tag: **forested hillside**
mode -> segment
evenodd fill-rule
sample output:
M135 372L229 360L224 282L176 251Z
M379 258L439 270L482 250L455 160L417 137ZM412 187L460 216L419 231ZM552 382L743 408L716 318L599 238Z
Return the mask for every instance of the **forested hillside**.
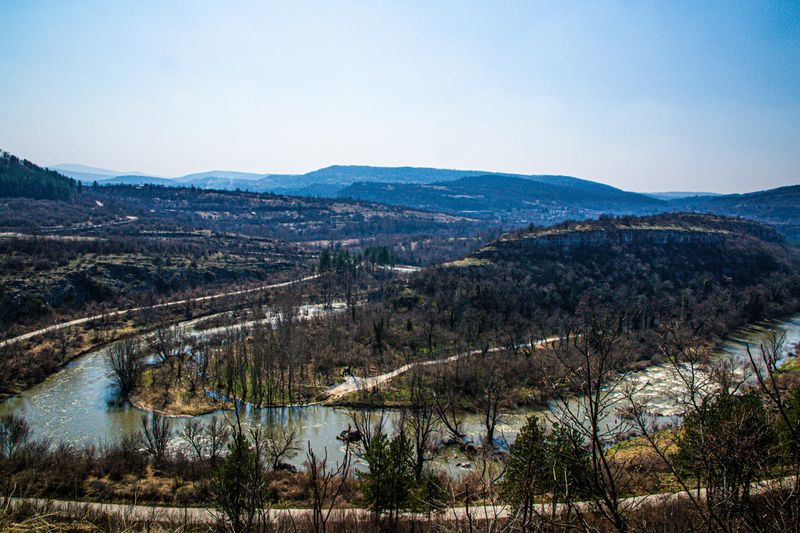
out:
M716 213L731 216L739 216L758 220L769 223L775 227L790 240L794 242L800 242L800 185L796 185L745 194L735 194L709 197L699 196L677 199L670 202L674 209Z
M345 198L352 198L413 207L498 221L506 226L555 223L566 219L594 217L602 213L651 213L667 209L667 203L661 200L588 181L562 176L537 176L521 177L486 174L465 177L452 181L444 181L428 184L407 184L359 182L341 190L339 196Z
M154 301L165 297L274 279L308 272L320 248L342 243L355 250L375 245L396 246L406 261L429 261L463 254L485 226L470 218L357 201L303 198L268 194L147 185L78 186L75 181L4 153L0 170L5 197L0 198L0 325L6 335L39 322L108 307L120 308Z
M79 183L56 172L42 168L26 160L22 160L0 149L0 197L21 197L38 199L65 200L69 199L80 187Z
M718 336L734 326L791 312L800 305L800 280L797 254L773 228L753 222L708 215L669 214L646 217L605 218L596 221L572 222L549 228L536 228L510 233L463 259L415 276L409 294L398 292L397 301L411 306L423 301L462 322L467 335L490 326L518 338L524 332L544 334L562 329L575 313L603 310L624 316L631 331L645 332L671 320L705 320Z

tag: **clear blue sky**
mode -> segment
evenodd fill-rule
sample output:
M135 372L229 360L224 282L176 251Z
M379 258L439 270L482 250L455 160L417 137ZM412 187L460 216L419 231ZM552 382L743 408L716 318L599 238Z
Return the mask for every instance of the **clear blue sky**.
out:
M0 147L42 164L77 163L170 176L211 169L269 172L303 172L331 164L407 165L576 175L636 191L687 190L743 191L800 183L800 2L459 2L287 2L263 4L228 2L48 2L0 1Z

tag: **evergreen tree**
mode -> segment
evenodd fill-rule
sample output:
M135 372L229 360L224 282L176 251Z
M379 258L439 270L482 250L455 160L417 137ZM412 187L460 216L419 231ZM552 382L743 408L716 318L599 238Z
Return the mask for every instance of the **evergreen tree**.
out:
M390 439L385 434L381 434L371 440L370 444L365 453L365 459L369 465L369 473L359 474L365 482L363 488L366 502L377 516L388 513L390 526L396 527L400 511L409 507L411 490L414 484L413 463L413 449L409 439L402 430Z
M68 200L74 192L80 191L79 183L56 172L42 168L26 160L22 160L6 152L0 150L0 197L23 197L39 199L60 200Z
M220 514L220 522L223 527L236 533L253 531L257 527L259 518L263 511L265 499L265 483L258 449L254 448L237 422L228 447L228 454L216 472L211 485L211 490L216 508Z

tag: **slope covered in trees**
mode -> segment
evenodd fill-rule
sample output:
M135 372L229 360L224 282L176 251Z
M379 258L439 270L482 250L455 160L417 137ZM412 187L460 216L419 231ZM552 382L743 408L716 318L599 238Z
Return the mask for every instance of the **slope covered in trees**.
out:
M428 184L407 184L359 182L341 190L339 196L432 210L496 220L509 224L552 223L571 218L586 218L602 213L650 213L663 210L668 206L666 202L639 194L627 192L601 184L563 176L536 176L522 177L488 174L476 176L468 176L452 181L444 181Z
M740 216L767 222L775 227L792 242L800 242L800 185L790 186L744 194L735 194L719 196L695 196L673 200L669 203L676 209L713 213L731 216Z
M645 217L605 218L595 221L571 222L549 228L536 228L510 233L459 261L421 273L411 284L415 299L398 293L401 302L425 301L463 322L467 331L489 323L515 337L559 331L570 317L584 309L605 309L624 315L632 332L649 330L671 319L689 320L704 316L720 335L733 326L786 313L798 307L800 296L797 254L772 227L753 222L709 215L669 214Z
M38 199L63 200L69 199L74 192L79 188L79 183L54 171L42 168L26 160L22 160L11 154L0 150L0 197L22 197Z

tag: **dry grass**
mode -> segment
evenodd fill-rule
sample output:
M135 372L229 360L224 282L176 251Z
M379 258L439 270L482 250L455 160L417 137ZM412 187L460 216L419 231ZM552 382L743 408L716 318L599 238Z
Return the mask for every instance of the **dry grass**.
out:
M129 399L130 403L139 409L156 412L170 416L197 416L222 409L233 409L232 402L224 402L211 398L200 389L191 394L189 386L185 379L165 386L162 375L162 369L155 367L150 367L145 372L139 386Z

